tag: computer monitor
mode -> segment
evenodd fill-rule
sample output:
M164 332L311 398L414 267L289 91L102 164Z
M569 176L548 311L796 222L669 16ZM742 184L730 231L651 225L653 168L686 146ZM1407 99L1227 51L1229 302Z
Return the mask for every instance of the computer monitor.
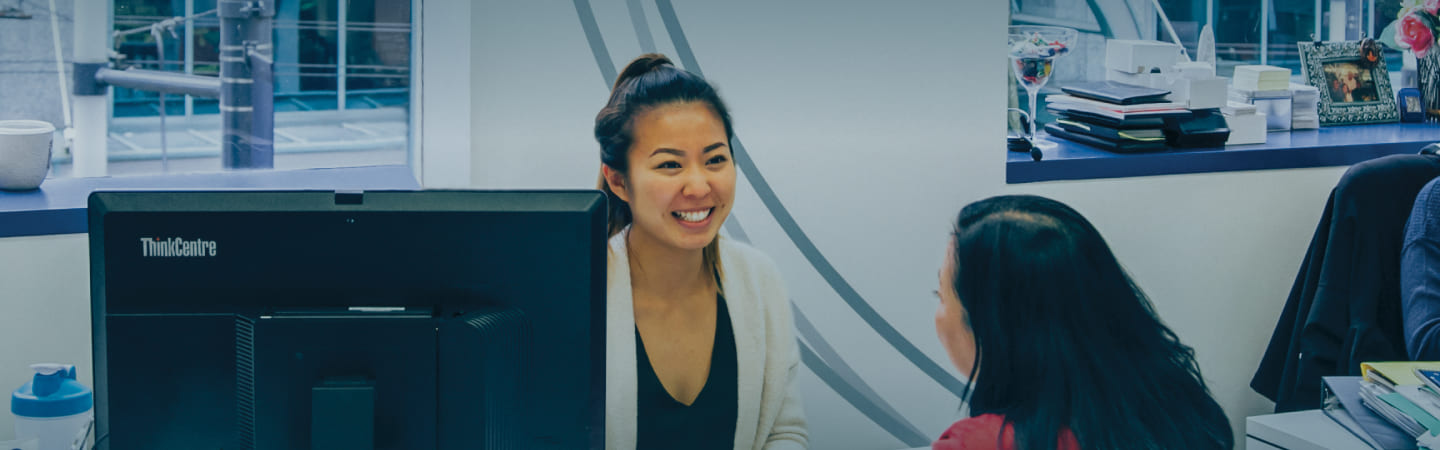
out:
M97 448L118 450L219 449L394 449L599 448L603 443L604 344L606 236L605 195L596 191L228 192L96 192L88 198Z

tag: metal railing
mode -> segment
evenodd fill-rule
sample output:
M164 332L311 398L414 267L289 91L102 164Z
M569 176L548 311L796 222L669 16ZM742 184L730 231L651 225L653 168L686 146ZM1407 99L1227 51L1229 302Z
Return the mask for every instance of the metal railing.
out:
M109 62L76 62L74 71L76 96L103 97L109 85L157 92L164 106L166 93L218 98L221 123L219 144L223 168L273 168L273 80L274 51L272 22L276 12L273 3L238 0L219 0L214 10L170 18L144 26L109 33L105 50L112 52L117 39L129 35L149 32L155 42L157 59L163 64L165 34L174 35L175 26L184 26L188 30L186 47L193 47L193 20L215 14L220 19L219 76L198 76L193 73L193 64L187 64L186 73L138 69L114 70ZM168 172L166 133L160 133L162 163ZM105 153L103 141L86 144L83 151ZM167 118L164 107L158 109L162 131ZM102 131L107 128L88 122L86 126ZM187 12L193 11L193 0L187 0ZM77 37L77 46L84 43ZM82 29L77 20L77 30Z
M1379 37L1375 28L1376 0L1353 0L1337 1L1315 0L1313 6L1313 34L1316 39L1333 40L1358 40L1361 34L1371 37ZM1281 56L1283 60L1298 59L1298 55L1294 53L1295 43L1273 43L1268 18L1276 13L1275 0L1255 0L1254 9L1260 10L1259 43L1216 43L1221 48L1227 48L1234 54L1239 53L1248 56L1250 60L1259 60L1261 64L1268 64L1273 56ZM1014 10L1012 1L1012 23L1066 26L1084 32L1101 34L1107 38L1114 38L1104 26L1096 26L1068 17L1047 17L1030 14L1021 14ZM1215 0L1205 0L1205 15L1202 24L1214 24L1219 18ZM1107 0L1086 0L1093 14L1103 9L1095 6ZM1333 18L1329 24L1325 23L1326 5L1330 6L1329 16ZM1107 18L1097 17L1099 23L1104 24ZM1168 36L1162 35L1161 40L1169 40ZM1157 7L1157 16L1163 14ZM1124 2L1124 0L1108 0L1116 2Z
M347 79L410 79L410 65L348 64L350 32L389 33L412 33L411 23L352 21L348 20L347 1L338 1L337 20L273 20L272 27L276 30L299 30L336 31L337 56L335 64L320 64L276 61L274 75L277 79L277 88L281 77L306 78L335 78L336 86L333 93L337 110L345 110L351 98ZM199 61L194 56L195 28L219 28L219 19L215 17L197 17L184 23L183 61L166 60L163 52L156 55L158 59L130 61L132 65L160 70L178 63L183 65L184 74L196 75L196 66L219 65L221 61ZM114 24L145 26L173 19L169 16L129 15L116 15ZM195 97L187 95L184 100L184 115L188 118L195 114ZM276 97L314 97L306 91L293 91L277 90ZM185 16L194 16L195 0L184 0ZM361 95L362 99L381 88L365 90ZM330 69L329 73L302 71L306 69ZM286 45L299 44L280 42Z

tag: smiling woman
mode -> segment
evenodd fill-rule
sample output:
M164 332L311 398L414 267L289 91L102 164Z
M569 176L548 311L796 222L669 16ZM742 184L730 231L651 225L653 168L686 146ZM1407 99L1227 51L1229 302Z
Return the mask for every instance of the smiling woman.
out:
M637 58L618 76L609 101L596 117L595 137L601 148L602 167L598 188L607 193L611 234L607 302L606 449L658 448L806 448L809 439L794 382L799 359L791 324L789 301L772 260L749 247L720 239L719 231L734 204L736 176L729 144L733 135L729 114L714 87L698 75L675 68L665 56L650 53Z
M677 248L699 250L715 243L720 223L727 217L733 203L736 174L730 155L724 123L709 104L697 101L680 101L654 107L635 116L632 126L632 150L636 163L627 176L607 166L602 168L607 188L630 207L632 221L640 224L630 240L664 241Z

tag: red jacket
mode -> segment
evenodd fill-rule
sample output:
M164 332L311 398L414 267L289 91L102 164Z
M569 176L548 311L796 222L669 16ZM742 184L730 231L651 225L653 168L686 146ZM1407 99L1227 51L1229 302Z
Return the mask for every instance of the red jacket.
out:
M996 414L986 414L956 422L939 437L932 445L932 450L1015 450L1015 443L1013 426L1005 426L1003 441L999 440L1002 425L1004 425L1004 417ZM1062 429L1057 440L1056 450L1080 450L1079 444L1069 429Z

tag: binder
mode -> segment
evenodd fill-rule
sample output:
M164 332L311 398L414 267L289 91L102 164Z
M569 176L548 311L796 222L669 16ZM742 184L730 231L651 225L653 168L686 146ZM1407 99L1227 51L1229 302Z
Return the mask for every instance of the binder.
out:
M1343 427L1377 450L1407 450L1417 448L1415 439L1365 405L1360 392L1362 377L1356 376L1331 376L1323 378L1322 390L1325 397L1323 411Z
M1370 362L1362 363L1360 370L1366 381L1375 382L1387 381L1392 384L1399 386L1416 385L1421 385L1422 381L1414 375L1414 369L1440 370L1440 362L1432 361L1424 362L1397 361L1393 362Z

